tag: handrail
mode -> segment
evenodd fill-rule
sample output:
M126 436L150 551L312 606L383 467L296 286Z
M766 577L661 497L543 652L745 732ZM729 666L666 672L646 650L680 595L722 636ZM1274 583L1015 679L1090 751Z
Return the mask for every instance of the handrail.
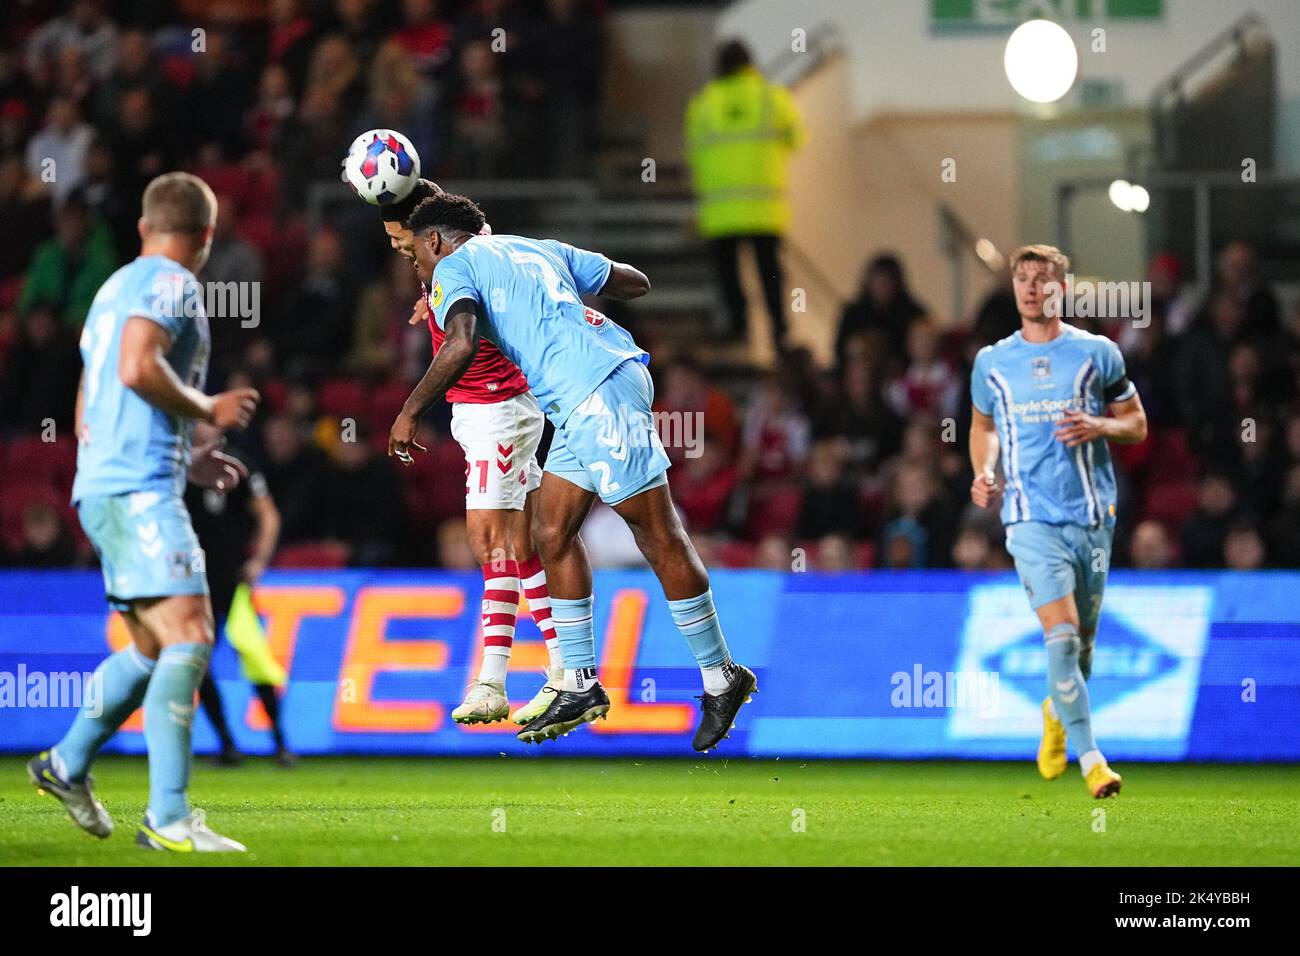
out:
M840 29L833 23L825 21L812 28L805 36L806 48L803 52L788 49L768 64L762 72L769 80L792 88L815 71L833 56L841 52L843 48Z
M1243 49L1246 35L1253 28L1262 30L1271 38L1266 21L1256 13L1245 13L1228 27L1209 41L1200 49L1181 64L1153 90L1150 101L1152 111L1160 111L1170 97L1181 98L1183 85L1193 74L1205 68L1211 58L1230 45L1237 47L1239 51Z

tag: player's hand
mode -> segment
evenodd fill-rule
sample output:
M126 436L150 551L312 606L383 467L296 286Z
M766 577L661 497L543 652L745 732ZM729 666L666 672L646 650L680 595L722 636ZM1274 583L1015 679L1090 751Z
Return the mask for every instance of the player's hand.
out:
M423 324L427 322L429 314L427 299L422 295L417 302L409 319L408 324L413 326Z
M189 474L189 480L198 486L224 494L236 488L242 480L248 479L249 473L247 468L240 460L221 451L214 446L209 446L192 458Z
M413 464L412 449L424 452L428 450L415 440L418 432L419 424L418 420L404 411L398 415L391 429L388 450L389 457L395 456L405 465Z
M1108 419L1087 414L1077 409L1072 409L1065 412L1058 422L1054 433L1055 437L1069 448L1073 448L1099 438L1105 437Z
M240 580L252 586L256 584L266 569L266 562L256 557L250 557L243 565L240 572Z
M254 388L238 388L219 393L214 397L211 423L219 429L236 428L246 428L260 401L260 394Z
M993 473L985 472L975 477L971 487L971 501L980 508L986 508L994 504L1001 497L1002 489Z

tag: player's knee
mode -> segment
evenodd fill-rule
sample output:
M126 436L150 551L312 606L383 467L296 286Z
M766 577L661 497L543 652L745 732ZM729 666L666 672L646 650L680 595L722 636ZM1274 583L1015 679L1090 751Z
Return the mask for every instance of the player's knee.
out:
M560 557L571 543L574 536L562 522L552 519L545 518L539 515L534 521L532 532L533 543L544 564L550 563Z
M635 540L640 550L652 568L658 568L667 563L681 560L689 556L692 549L689 538L680 526L663 525L650 527L636 525L632 527Z

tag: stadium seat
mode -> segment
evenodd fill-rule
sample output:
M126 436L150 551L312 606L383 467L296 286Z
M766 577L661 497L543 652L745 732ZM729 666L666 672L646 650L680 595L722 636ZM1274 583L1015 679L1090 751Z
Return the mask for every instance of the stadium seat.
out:
M6 475L21 476L21 480L46 483L65 496L70 493L76 467L76 444L70 434L58 440L49 443L35 435L23 436L10 441L0 453L0 461Z
M751 502L746 527L747 538L757 541L771 535L787 537L792 534L798 521L803 499L803 490L796 486L781 486L760 496L756 495Z
M340 542L326 541L306 542L281 548L276 554L274 566L282 568L341 568L346 566L348 557L348 547Z
M1156 520L1173 529L1177 529L1196 507L1198 498L1198 487L1195 481L1185 479L1174 481L1152 482L1147 490L1142 513L1143 518Z
M317 390L317 408L322 414L339 417L365 418L368 410L367 397L363 385L355 379L341 377L325 380Z

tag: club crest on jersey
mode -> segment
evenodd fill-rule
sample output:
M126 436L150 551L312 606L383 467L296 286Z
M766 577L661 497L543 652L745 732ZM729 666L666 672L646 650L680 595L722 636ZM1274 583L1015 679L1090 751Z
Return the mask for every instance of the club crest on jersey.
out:
M443 298L443 291L439 282L435 281L434 285L429 294L429 303L431 308L436 309L442 304Z
M1051 374L1051 365L1049 357L1036 357L1031 359L1032 377L1037 380L1048 379Z
M601 328L606 321L606 316L599 312L589 307L585 308L585 317L588 324L594 328Z

